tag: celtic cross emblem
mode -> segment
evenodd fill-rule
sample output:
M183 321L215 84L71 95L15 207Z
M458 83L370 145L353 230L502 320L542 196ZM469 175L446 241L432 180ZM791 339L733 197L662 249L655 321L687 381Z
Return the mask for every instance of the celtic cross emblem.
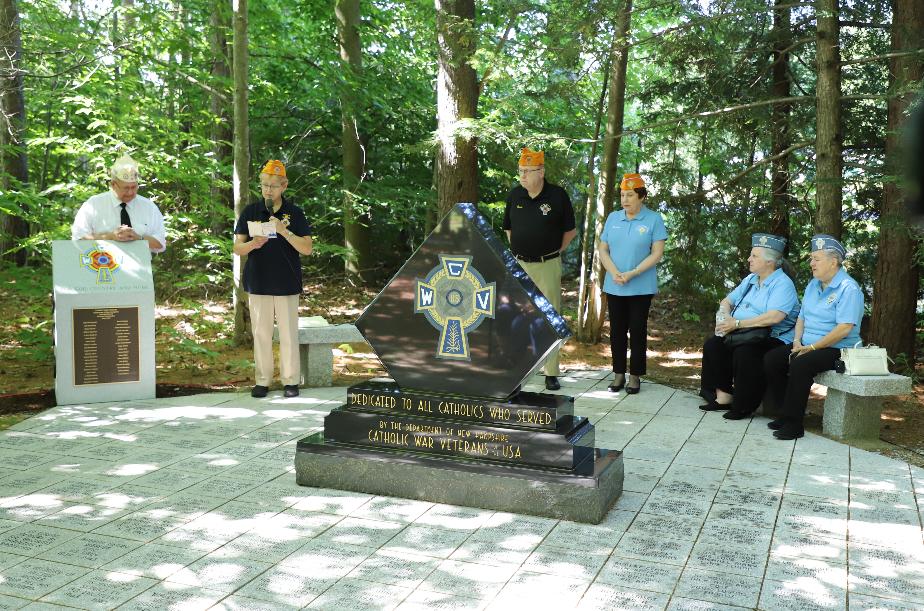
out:
M473 257L464 255L446 255L440 254L440 264L430 270L426 278L416 280L414 310L416 314L423 313L432 326L441 332L436 357L441 359L470 360L467 333L475 330L486 317L495 318L495 282L486 283L482 275L470 264Z

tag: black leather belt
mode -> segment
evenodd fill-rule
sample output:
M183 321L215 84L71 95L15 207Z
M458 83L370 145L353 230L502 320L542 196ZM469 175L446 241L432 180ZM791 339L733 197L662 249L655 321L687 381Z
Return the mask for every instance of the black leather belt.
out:
M557 258L560 256L560 252L556 252L554 253L538 257L530 257L519 255L515 255L515 259L526 262L535 263L543 262Z

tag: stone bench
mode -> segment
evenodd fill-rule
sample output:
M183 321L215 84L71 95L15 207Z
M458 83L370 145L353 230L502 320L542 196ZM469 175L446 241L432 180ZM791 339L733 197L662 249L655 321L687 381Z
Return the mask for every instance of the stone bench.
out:
M299 317L298 324L298 336L300 355L301 377L301 383L308 387L320 387L331 386L333 381L333 348L341 344L365 342L363 337L354 324L343 324L331 325L322 316Z
M902 394L910 394L912 390L911 378L895 374L880 376L851 376L830 371L826 371L814 377L815 383L828 387L827 395L824 403L823 430L827 435L842 439L875 441L879 439L880 423L883 397Z

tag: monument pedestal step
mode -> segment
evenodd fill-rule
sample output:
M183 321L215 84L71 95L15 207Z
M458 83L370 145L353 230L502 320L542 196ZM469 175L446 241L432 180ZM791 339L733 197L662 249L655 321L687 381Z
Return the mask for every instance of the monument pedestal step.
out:
M435 456L395 450L378 450L325 440L321 432L298 441L295 461L297 485L338 489L539 516L595 524L600 522L621 494L623 483L623 452L598 448L594 450L593 467L582 474L566 469L539 468Z

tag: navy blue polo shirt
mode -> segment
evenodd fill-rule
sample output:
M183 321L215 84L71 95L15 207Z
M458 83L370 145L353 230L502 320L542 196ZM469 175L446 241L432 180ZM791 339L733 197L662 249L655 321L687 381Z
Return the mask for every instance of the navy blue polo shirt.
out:
M249 253L243 272L243 289L251 294L280 296L301 294L303 287L300 254L282 235L275 238L270 238L264 246ZM282 206L273 214L296 235L302 237L312 235L312 228L301 209L284 198ZM237 222L233 233L248 236L250 242L247 221L269 222L270 215L263 202L255 202L246 207Z
M536 258L560 251L564 233L575 229L574 211L569 197L563 188L550 184L546 181L541 191L535 198L531 198L527 190L520 185L513 188L507 198L502 229L511 231L511 250L515 255Z

